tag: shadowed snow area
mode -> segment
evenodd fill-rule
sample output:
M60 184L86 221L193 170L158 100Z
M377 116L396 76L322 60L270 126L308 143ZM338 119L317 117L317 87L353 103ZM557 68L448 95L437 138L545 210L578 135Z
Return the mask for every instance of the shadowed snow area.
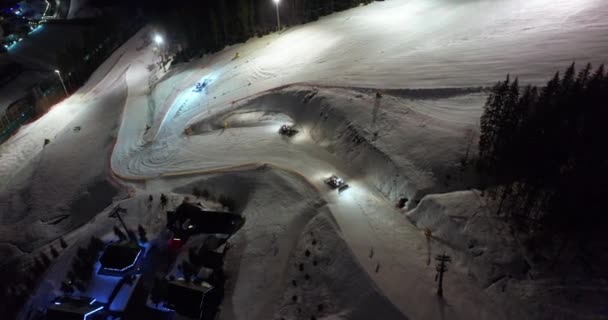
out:
M221 319L410 319L542 319L539 305L556 319L579 316L597 319L605 290L589 283L585 293L596 306L579 312L558 280L533 281L527 274L529 267L501 223L490 216L490 203L473 190L478 178L471 164L477 154L478 122L487 95L483 89L510 74L537 85L573 61L599 63L605 61L608 50L608 2L600 0L495 0L491 1L389 0L362 6L234 46L164 72L155 64L158 60L148 40L152 28L144 28L100 66L79 91L0 146L0 256L5 262L20 256L26 265L52 240L63 235L73 244L93 234L108 237L115 222L107 217L111 204L128 208L127 223L145 225L151 238L162 233L165 211L146 202L148 194L172 193L170 206L175 206L196 187L232 197L246 222L233 239L226 263L230 275ZM30 302L32 306L43 306L75 251L75 245L52 264L41 290ZM436 299L435 266L428 260L441 251L449 253L455 258L445 279L445 299ZM340 194L322 182L334 173L345 179L351 188ZM290 138L277 134L281 124L293 124L300 133ZM134 198L119 203L115 181ZM211 81L203 92L192 92L195 83L204 79ZM408 198L405 210L394 208L399 198ZM426 239L423 229L429 229L433 235Z
M338 319L342 318L355 320L378 319L408 319L387 300L359 264L347 245L341 237L335 221L327 214L321 214L313 219L306 227L292 253L286 269L286 276L283 280L285 286L283 299L277 306L277 318L294 319Z
M27 251L31 250L85 223L98 212L111 204L118 191L110 179L109 160L114 141L113 136L118 131L118 121L126 94L124 81L118 81L113 89L108 91L104 99L89 105L66 123L57 123L64 128L53 136L48 136L50 143L44 147L44 138L40 138L34 147L38 153L34 159L24 163L25 167L14 173L11 180L6 179L0 195L0 209L3 213L0 217L0 242L12 242ZM75 131L73 127L81 127L81 131ZM29 126L37 126L37 122Z
M269 163L294 169L318 181L334 172L342 171L349 177L366 181L394 200L402 196L419 199L425 193L461 189L473 184L474 177L459 163L469 147L471 154L475 153L475 141L477 126L474 116L480 114L485 95L480 93L441 99L409 100L387 95L379 99L368 93L342 89L318 89L311 87L293 87L249 100L192 125L194 134L179 143L185 146L173 144L169 148L188 151L188 155L174 157L179 160L179 166L187 170L210 169L246 162L257 163ZM267 122L271 118L276 119L279 114L289 123L294 125L301 132L290 140L277 134L281 122ZM230 119L243 119L246 114L248 119L260 116L257 126L232 125ZM201 151L212 146L217 152L210 154ZM159 167L172 168L170 160ZM154 171L156 166L136 169ZM146 164L144 159L134 161L138 164ZM224 123L227 127L218 128L218 123ZM452 176L451 181L446 181L445 175Z

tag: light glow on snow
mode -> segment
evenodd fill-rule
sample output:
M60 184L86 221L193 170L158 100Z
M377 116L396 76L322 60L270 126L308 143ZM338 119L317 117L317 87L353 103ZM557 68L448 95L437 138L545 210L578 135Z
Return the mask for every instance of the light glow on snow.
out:
M306 127L301 127L299 126L295 128L299 130L301 130L296 135L291 138L291 142L295 144L312 143L314 143L313 142L310 136Z
M207 81L207 85L206 86L203 90L203 92L207 90L210 86L214 84L214 83L218 77L219 73L218 71L213 71L200 78L197 82L203 83L206 81Z
M357 182L353 181L345 181L350 187L340 192L336 189L335 191L337 194L338 201L346 203L354 203L358 199L364 199L368 196L366 194L362 194L364 190L359 186Z
M266 132L270 134L279 134L279 131L281 127L284 123L278 123L276 124L268 125L264 128L266 128ZM288 125L290 125L289 123Z
M362 23L372 28L381 28L388 32L400 29L400 25L406 23L410 24L414 21L420 19L420 13L429 7L432 1L417 1L408 3L404 9L405 10L387 10L377 11L367 14L355 16L356 18L361 20ZM431 21L425 21L428 23Z
M312 175L311 180L316 182L318 181L324 184L325 185L324 181L336 173L329 171L322 170L324 171L322 171L317 172L313 177Z
M330 29L325 29L321 27L314 27L305 30L301 29L296 33L286 33L272 43L271 48L264 48L256 60L256 62L262 69L278 70L281 66L290 65L301 65L318 59L325 53L331 50L336 49L336 45L340 42L341 38Z

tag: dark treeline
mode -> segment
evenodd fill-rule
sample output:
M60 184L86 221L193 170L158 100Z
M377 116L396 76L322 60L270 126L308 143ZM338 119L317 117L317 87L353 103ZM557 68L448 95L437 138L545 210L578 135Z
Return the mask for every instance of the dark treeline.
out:
M519 231L538 235L583 240L607 220L606 202L608 194L608 153L605 122L608 117L608 78L602 65L594 71L589 64L577 74L573 63L561 76L559 72L542 88L531 86L521 88L516 78L513 82L508 78L494 86L485 106L481 121L481 135L479 145L480 165L499 187L495 189L499 202L499 213L505 215Z
M153 11L157 12L156 20L160 28L164 28L172 42L180 44L183 51L181 57L189 58L206 53L218 51L228 45L243 42L252 37L265 35L277 29L275 3L271 0L183 0L172 2L168 9L165 4L159 4ZM281 26L288 26L300 24L316 20L322 16L364 4L370 3L374 0L281 0L280 5Z
M145 20L140 17L134 17L128 21L125 19L114 19L111 15L98 20L83 31L81 38L71 42L62 50L56 54L56 62L57 68L61 71L64 76L68 90L72 91L81 86L97 68L103 62L123 43L136 33L140 27L144 24Z

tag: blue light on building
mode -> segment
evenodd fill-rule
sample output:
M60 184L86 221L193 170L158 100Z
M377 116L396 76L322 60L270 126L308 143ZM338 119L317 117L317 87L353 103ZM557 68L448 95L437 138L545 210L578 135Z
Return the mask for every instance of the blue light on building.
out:
M38 32L43 29L41 28L45 25L41 24L39 25L34 28L32 28L32 30L27 34L30 35L31 35Z
M138 261L138 259L141 254L143 250L140 250L137 254L132 263L129 265L125 267L120 269L112 268L105 268L105 270L117 272L122 272L127 270L133 267Z
M86 314L85 314L83 319L86 320L87 320L87 318L91 315L100 311L103 309L103 306L101 306L94 310L89 312Z
M105 309L105 305L92 298L84 296L60 296L54 300L52 304L46 309L46 319L53 320L75 319L86 320L98 319L97 315L101 315L101 311Z

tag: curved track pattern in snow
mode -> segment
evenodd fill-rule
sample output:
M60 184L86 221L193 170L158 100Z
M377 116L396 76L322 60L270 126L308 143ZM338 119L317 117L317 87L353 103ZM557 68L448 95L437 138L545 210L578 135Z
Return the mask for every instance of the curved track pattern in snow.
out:
M342 136L319 135L317 126L305 127L301 135L288 142L276 133L279 123L271 121L258 125L243 125L247 119L225 118L225 129L217 129L217 122L209 133L184 136L184 130L199 125L214 116L251 103L264 103L264 98L296 83L306 83L321 87L396 89L405 88L467 88L491 85L509 73L521 77L522 82L538 84L572 61L602 63L608 50L608 2L599 0L497 0L492 1L394 0L375 3L328 16L314 22L228 48L212 57L186 64L165 75L151 66L157 59L151 49L140 46L144 30L112 57L80 92L37 122L24 129L0 149L0 175L9 179L26 166L18 162L35 162L41 151L33 145L64 129L65 122L52 121L56 112L72 117L82 105L103 104L105 91L114 90L113 82L124 74L128 92L110 165L116 175L126 180L161 180L167 176L213 173L223 170L237 170L267 163L305 177L322 193L354 255L386 296L402 313L415 318L442 318L438 311L416 305L412 292L432 302L435 295L427 289L433 283L414 276L429 272L416 263L426 255L424 237L399 215L385 196L391 191L371 186L365 172L350 165L369 159L369 154L378 151L388 156L376 161L395 162L409 168L407 176L400 176L399 170L374 173L376 179L382 175L397 183L411 184L409 191L431 190L438 180L437 162L461 154L464 147L444 141L461 143L467 133L475 130L484 97L482 93L443 99L401 99L387 95L379 103L369 94L351 94L368 116L350 115L339 117ZM455 277L452 296L462 296L450 310L456 318L499 318L488 299L465 279ZM331 173L340 174L351 181L351 189L342 196L328 191L321 180ZM312 112L323 121L335 122L332 104L341 99L322 96ZM366 144L371 151L346 150L334 142L353 137L353 143L380 141ZM366 259L371 245L378 258L388 262L383 273L375 275L373 264ZM406 123L409 136L397 137L390 130L399 124L386 120L389 114ZM208 89L199 94L191 91L195 81L208 77L213 80ZM381 144L385 141L407 140L398 146L408 146L406 154L390 148L390 143ZM418 144L430 131L438 145ZM402 105L398 111L382 109L384 101ZM352 153L352 158L345 159L331 149ZM161 77L156 87L151 80ZM286 107L277 103L275 109Z

